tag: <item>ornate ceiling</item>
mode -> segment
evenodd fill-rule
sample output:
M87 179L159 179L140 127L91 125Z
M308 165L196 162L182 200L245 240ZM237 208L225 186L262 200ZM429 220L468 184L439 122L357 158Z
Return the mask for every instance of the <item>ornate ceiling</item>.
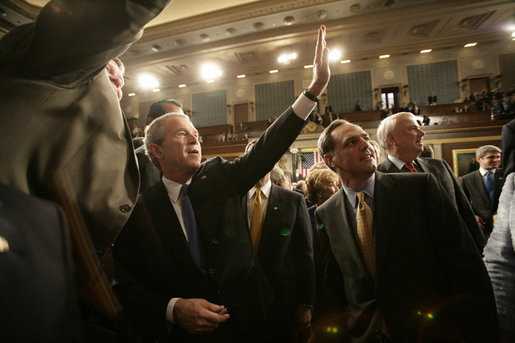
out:
M125 93L137 91L136 78L142 72L152 73L161 81L161 88L176 87L180 84L197 84L203 82L199 74L200 66L205 62L215 62L223 71L223 79L233 79L239 74L254 75L267 74L270 69L300 69L311 62L317 26L323 24L327 25L329 47L342 49L342 59L351 59L352 63L373 62L382 54L390 54L392 58L419 54L421 49L432 49L434 53L450 50L464 49L463 45L470 42L478 42L476 49L489 53L515 50L515 43L510 36L515 29L515 2L510 0L459 0L451 1L427 0L345 0L341 1L321 0L259 0L255 1L219 0L176 0L147 27L141 40L136 43L122 56L127 68ZM46 0L30 0L31 4L22 0L0 1L3 12L0 24L5 29L33 19ZM279 53L296 51L299 57L286 66L277 64Z

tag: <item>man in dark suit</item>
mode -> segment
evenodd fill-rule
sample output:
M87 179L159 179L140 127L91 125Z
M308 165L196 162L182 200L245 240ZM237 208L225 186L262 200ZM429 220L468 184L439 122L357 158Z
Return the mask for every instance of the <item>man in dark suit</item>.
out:
M161 172L151 161L146 153L144 145L143 145L135 149L136 156L138 160L140 175L140 188L139 192L141 193L153 185L159 182L161 178ZM174 99L159 100L151 104L147 117L146 125L148 126L155 119L167 113L177 112L180 113L184 113L182 109L182 104Z
M249 152L232 162L216 157L201 163L201 152L197 131L187 116L178 113L165 115L155 120L146 130L146 146L153 161L163 172L162 181L145 191L139 199L133 215L116 242L114 250L117 293L129 319L148 341L170 334L176 341L214 340L221 338L236 341L250 341L258 339L263 333L263 321L273 297L273 291L261 269L254 253L244 214L243 198L248 190L272 168L303 128L305 120L316 105L315 100L319 97L329 81L328 50L325 46L325 26L319 29L314 65L313 81L305 92L267 129ZM167 330L173 324L173 330Z
M424 150L423 137L425 133L417 122L415 116L408 112L401 112L384 119L381 123L377 131L377 137L382 147L387 153L387 157L377 168L379 171L387 173L410 172L424 172L433 174L447 193L454 204L472 236L480 252L482 252L486 242L486 240L477 222L470 204L466 196L449 166L445 161L431 158L421 158L417 156Z
M117 313L116 299L102 268L100 259L110 247L130 215L138 195L139 177L129 129L120 107L123 82L123 66L117 57L142 35L143 27L158 14L171 0L137 1L133 0L87 1L54 0L49 2L41 11L35 22L14 28L0 40L0 52L2 80L0 84L0 102L2 106L0 113L0 159L2 163L0 170L0 181L26 193L58 203L63 209L68 220L73 244L80 296L112 316Z
M430 96L428 98L428 105L436 105L437 103L437 97L434 91L432 91Z
M66 220L61 208L53 203L30 196L0 183L0 301L2 309L0 313L0 329L2 341L7 342L83 342L83 337L78 312L74 283L73 266L70 237Z
M476 151L476 159L481 167L478 170L467 174L462 177L461 184L465 193L471 204L479 224L487 238L490 234L493 228L493 215L497 212L498 200L504 184L504 171L501 167L501 151L498 147L491 145L480 146Z
M269 172L249 190L243 201L244 213L248 220L250 236L260 264L275 293L272 305L268 312L265 329L267 342L295 342L298 334L310 325L315 296L313 250L309 216L304 198L301 194L287 190L272 183ZM255 142L247 144L247 150L251 149Z
M339 331L348 342L449 342L453 341L483 342L496 340L496 313L492 289L485 267L469 233L447 195L432 175L427 173L397 174L375 173L376 163L367 133L360 127L339 119L332 123L322 134L319 140L319 150L326 163L338 173L344 186L316 210L317 223L323 226L320 232L321 250L327 294L333 305L332 310L344 314Z

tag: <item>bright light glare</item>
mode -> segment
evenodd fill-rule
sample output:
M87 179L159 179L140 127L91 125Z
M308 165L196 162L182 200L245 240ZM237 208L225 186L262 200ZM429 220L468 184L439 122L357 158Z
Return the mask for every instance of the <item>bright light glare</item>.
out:
M293 52L294 53L286 53L279 56L277 60L280 63L287 64L291 61L297 58L297 53Z
M465 48L469 47L473 47L477 45L479 43L475 42L472 42L474 43L469 43L464 45Z
M331 61L335 61L340 59L342 55L342 51L338 49L331 49L329 55L329 60Z
M241 75L237 75L237 78L244 78L247 76L244 74L239 74Z
M278 72L277 68L276 70L270 70L269 72L270 74L277 73Z
M351 60L349 59L345 60L343 60L339 63L346 64L351 62Z
M178 88L182 88L186 87L186 84L180 84L179 83Z
M201 70L202 76L205 80L213 80L221 76L223 74L222 73L221 69L217 66L213 64L207 64L203 65Z
M429 53L433 50L431 49L423 49L425 50L422 50L419 52L423 54L424 53Z
M313 65L306 65L305 64L304 69L309 69L313 68Z
M129 93L128 96L131 97L135 96L137 94L135 93Z
M144 89L154 89L158 87L159 87L159 81L153 76L149 74L141 74L138 79L140 87Z
M381 59L385 59L390 57L390 55L388 54L384 54L386 55L380 55L379 58Z

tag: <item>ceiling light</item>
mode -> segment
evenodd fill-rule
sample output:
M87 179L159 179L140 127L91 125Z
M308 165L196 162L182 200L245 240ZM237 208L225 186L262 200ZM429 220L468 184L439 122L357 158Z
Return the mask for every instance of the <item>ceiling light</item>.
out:
M277 60L280 63L285 64L289 64L290 62L291 61L297 58L297 53L293 52L291 53L285 53L280 55Z
M206 83L213 83L216 81L213 79L209 79L211 80L206 80Z
M340 60L342 53L340 49L331 49L329 53L329 60L332 61Z
M244 78L247 76L244 74L239 74L241 75L237 75L237 78Z
M155 89L153 89L152 92L158 92L161 90L157 88Z
M512 32L512 40L515 40L515 32Z
M270 70L269 73L271 74L276 73L279 71L276 69L274 70Z
M419 52L423 54L424 53L429 53L433 50L431 49L423 49L425 50L422 50Z
M384 54L386 55L380 55L379 58L381 59L385 59L390 57L390 55L388 54Z
M340 63L345 64L349 63L352 61L349 59L345 60L340 61Z
M186 84L180 84L179 83L178 88L182 88L186 87Z
M313 68L313 65L304 65L304 69L308 69Z
M206 80L214 80L222 75L222 72L220 68L213 64L210 63L203 65L201 69L202 77Z
M153 76L149 74L141 74L138 79L140 87L144 89L150 89L157 88L159 85L159 81Z
M131 97L135 96L137 94L135 93L128 93L128 96Z
M473 47L477 45L477 42L472 42L474 43L468 43L464 45L465 48L469 47Z

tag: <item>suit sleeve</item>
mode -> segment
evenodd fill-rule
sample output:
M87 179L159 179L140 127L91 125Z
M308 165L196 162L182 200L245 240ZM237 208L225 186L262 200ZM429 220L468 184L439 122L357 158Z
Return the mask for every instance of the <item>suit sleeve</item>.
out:
M111 59L119 55L126 50L129 45L141 36L143 26L156 16L171 0L92 0L88 1L76 0L53 0L43 8L34 26L21 36L22 41L12 45L19 49L18 54L23 53L18 62L21 71L33 77L44 79L79 71L74 77L86 77L91 72L103 67ZM20 29L25 30L27 26Z
M297 304L314 305L315 301L315 281L313 251L313 241L311 233L310 219L305 202L303 197L297 197L298 201L296 220L294 230L295 235L293 243L295 250L295 259L297 294Z
M436 254L437 264L442 267L443 285L444 289L448 290L449 294L460 295L457 299L448 299L447 307L453 310L455 315L454 319L459 322L462 334L472 342L476 342L493 340L496 335L496 319L495 306L491 284L485 267L478 251L475 247L473 240L447 194L438 183L432 174L427 174L427 197L428 211L429 225L433 248Z
M475 217L473 210L469 201L463 189L460 185L446 161L442 160L448 174L449 174L453 181L457 208L467 227L473 238L478 249L481 254L483 250L486 243L485 237Z

